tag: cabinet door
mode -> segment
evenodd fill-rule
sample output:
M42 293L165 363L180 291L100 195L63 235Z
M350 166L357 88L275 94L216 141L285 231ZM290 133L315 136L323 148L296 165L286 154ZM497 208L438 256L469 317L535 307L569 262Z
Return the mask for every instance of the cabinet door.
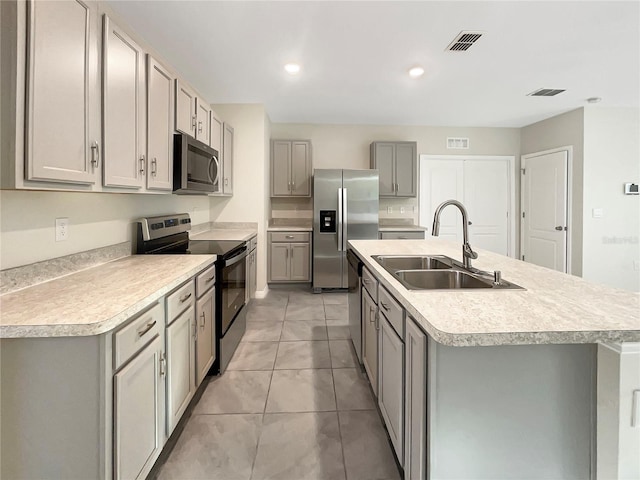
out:
M147 59L147 149L148 156L147 177L147 189L172 191L173 153L173 129L174 107L173 89L174 77L152 57L148 54Z
M146 134L145 123L145 84L144 53L137 44L105 15L104 19L103 60L103 157L104 173L103 184L106 186L139 188L143 186L146 166L145 153Z
M223 136L223 122L213 110L211 112L211 127L210 142L210 146L218 152L219 157L220 159L222 154Z
M78 1L44 2L29 1L28 6L28 44L26 130L26 177L30 180L46 180L85 184L96 183L99 177L100 101L98 94L98 63L97 38L99 31L95 4Z
M292 243L290 246L290 255L291 259L290 264L290 277L291 281L301 281L303 282L310 281L310 243Z
M162 448L162 430L161 413L163 409L164 382L162 368L160 364L163 353L162 339L158 336L155 340L114 376L114 479L127 479L144 478L157 458Z
M188 405L195 391L195 355L194 351L196 330L194 314L194 308L190 307L171 324L166 328L167 356L167 437L171 434Z
M378 403L396 454L399 459L403 459L404 427L404 395L403 380L404 344L384 315L379 313L379 348L378 353L379 379Z
M405 329L405 449L404 465L405 478L419 480L425 480L427 476L426 471L428 446L426 433L427 421L427 377L426 373L427 361L427 337L414 323L411 319L407 318Z
M395 173L394 169L395 149L395 143L383 143L377 142L372 145L372 168L379 170L379 196L384 197L395 196Z
M201 384L215 359L214 316L215 307L214 290L212 289L207 293L197 302L196 311L197 332L196 351L196 388Z
M400 143L396 145L395 160L396 196L403 197L417 197L417 168L416 143Z
M286 243L270 243L269 270L269 281L285 281L290 280L289 272L290 272L289 266L290 260L289 256L290 244Z
M367 292L363 288L362 293L362 302L363 354L363 365L368 376L374 395L378 396L378 382L377 378L378 366L378 341L377 318L378 313L377 306L373 301Z
M291 192L291 175L290 171L292 150L292 146L290 141L282 141L272 140L271 157L271 196L289 196Z
M311 165L311 147L310 142L302 141L293 141L292 145L291 166L290 170L291 174L291 195L296 196L311 196L311 178L312 174Z
M197 120L196 139L207 145L210 145L211 122L210 117L211 113L211 109L209 105L201 99L197 97L196 102L196 112Z
M176 130L196 138L196 93L179 79L176 79L175 98L175 130Z
M233 174L234 152L234 129L229 124L225 123L223 125L223 170L222 192L226 195L233 195Z
M254 249L252 255L251 267L250 288L250 298L255 298L257 290L257 249Z

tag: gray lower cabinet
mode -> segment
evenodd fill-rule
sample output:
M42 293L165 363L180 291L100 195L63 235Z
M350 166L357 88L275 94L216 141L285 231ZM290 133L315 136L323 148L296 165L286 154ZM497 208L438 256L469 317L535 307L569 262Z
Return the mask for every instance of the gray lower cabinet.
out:
M249 243L249 253L247 257L246 276L246 301L248 302L251 298L255 298L257 287L257 237L253 237Z
M311 143L309 140L272 140L271 145L271 197L286 196L292 196L307 197L311 196L311 180L312 176Z
M405 326L405 402L404 406L405 416L405 451L403 463L406 479L417 480L425 480L427 476L427 451L428 446L426 429L427 425L427 336L414 322L412 318L407 316Z
M380 180L379 193L380 197L417 197L417 146L416 142L373 142L370 147L371 163L371 168L379 170L379 182Z
M269 236L269 248L268 277L268 282L311 282L311 243L309 232L272 232Z
M425 231L382 231L378 233L380 239L425 239Z
M196 316L197 332L195 353L196 359L195 365L196 373L196 388L201 384L213 363L215 359L215 323L214 319L215 313L215 299L214 290L210 289L197 301L196 308Z
M362 327L363 331L362 338L362 349L363 365L369 379L374 395L378 396L378 323L379 315L377 305L367 291L363 288L362 293Z

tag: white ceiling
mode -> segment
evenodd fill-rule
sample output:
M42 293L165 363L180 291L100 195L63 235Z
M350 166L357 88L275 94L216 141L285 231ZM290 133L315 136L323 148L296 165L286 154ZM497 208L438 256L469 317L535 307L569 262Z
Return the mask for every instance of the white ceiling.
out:
M111 1L112 8L212 103L264 103L273 123L313 123L520 127L584 105L588 97L602 97L601 106L639 106L640 76L640 1L583 1L526 1L329 2ZM461 30L479 30L486 33L468 52L446 52L446 47ZM542 87L568 90L555 97L529 97L525 94ZM294 78L282 70L286 62L301 62L303 71ZM408 77L407 70L417 64L424 66L426 74L417 80Z

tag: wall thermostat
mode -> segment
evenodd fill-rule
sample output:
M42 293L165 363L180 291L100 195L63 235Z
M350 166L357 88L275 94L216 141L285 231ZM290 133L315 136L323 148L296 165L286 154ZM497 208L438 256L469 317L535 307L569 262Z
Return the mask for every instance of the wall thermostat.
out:
M634 183L625 183L624 188L624 193L627 195L639 195L639 185Z

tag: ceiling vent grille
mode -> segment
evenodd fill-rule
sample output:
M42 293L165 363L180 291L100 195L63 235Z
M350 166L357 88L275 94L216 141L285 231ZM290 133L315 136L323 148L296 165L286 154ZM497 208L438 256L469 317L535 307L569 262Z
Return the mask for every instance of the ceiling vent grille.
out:
M448 46L446 50L451 51L465 51L469 49L483 34L483 32L463 31L458 34L458 35Z
M469 149L469 138L457 137L447 137L447 149Z
M545 96L545 97L558 95L559 94L565 91L564 89L554 89L542 88L528 94L527 96Z

